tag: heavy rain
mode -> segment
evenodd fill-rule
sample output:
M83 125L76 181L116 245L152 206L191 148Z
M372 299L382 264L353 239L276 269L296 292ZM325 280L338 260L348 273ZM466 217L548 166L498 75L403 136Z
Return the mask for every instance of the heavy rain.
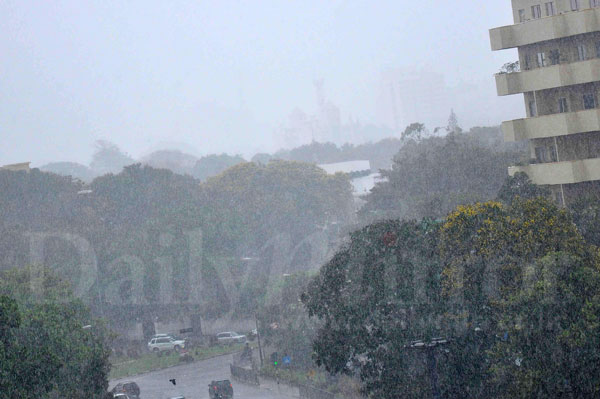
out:
M387 1L383 0L129 1L125 2L0 0L0 391L0 399L195 399L600 398L600 0Z

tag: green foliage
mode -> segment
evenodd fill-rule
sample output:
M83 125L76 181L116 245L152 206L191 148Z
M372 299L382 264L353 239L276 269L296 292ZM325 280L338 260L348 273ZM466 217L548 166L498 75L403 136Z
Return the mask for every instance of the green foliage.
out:
M550 198L550 191L545 187L533 184L527 175L523 172L518 172L513 176L508 176L499 191L497 198L505 204L512 204L515 199L519 198L523 200L536 198L537 197Z
M247 162L239 155L232 156L224 153L219 155L214 154L202 157L197 161L192 170L191 174L199 180L204 181L211 177L218 175L229 168L241 163Z
M134 160L128 155L124 153L114 144L108 141L102 140L98 140L95 145L96 149L94 153L93 158L90 164L90 167L96 175L100 176L109 173L119 173L125 166L133 164Z
M597 319L600 312L600 274L596 258L588 256L583 258L564 252L554 252L545 256L526 269L527 281L523 289L509 299L503 311L501 321L506 330L508 340L498 341L490 352L492 381L500 398L563 397L586 398L596 398L600 391L600 356L598 349L600 342L600 324Z
M220 214L225 212L240 223L237 228L246 233L242 244L258 249L266 237L274 237L277 233L285 231L291 236L292 242L296 242L311 233L325 220L345 221L350 217L352 209L351 185L344 175L328 176L324 171L313 165L297 162L273 161L265 165L253 163L245 163L234 166L220 175L208 180L205 186L206 194L211 200L210 208Z
M600 247L600 200L597 196L589 195L584 195L577 198L570 206L574 222L588 243Z
M439 297L440 266L436 248L438 226L434 224L409 222L387 221L371 225L352 234L350 242L333 257L322 269L319 275L313 279L302 299L310 315L319 319L320 325L313 347L317 364L322 365L332 373L352 373L359 370L364 389L373 396L388 398L403 396L408 397L407 386L414 390L413 397L420 397L428 392L428 383L410 387L409 383L414 374L422 375L417 366L421 362L417 352L407 352L405 346L413 340L437 336L438 328L432 322L441 311Z
M313 346L316 362L332 372L359 373L364 391L372 396L384 398L416 398L432 396L433 382L437 379L443 398L465 398L597 397L600 384L599 351L600 272L598 251L586 242L573 223L569 213L540 196L528 200L515 196L509 205L493 202L458 207L441 225L398 221L372 224L353 234L347 246L341 249L310 283L303 301L310 315L317 318L320 324ZM423 350L413 349L410 343L416 340L430 341L433 337L447 338L448 344Z
M75 300L58 278L45 269L40 286L46 294L28 297L24 294L37 284L34 280L28 281L21 270L3 273L0 301L0 316L2 320L1 337L3 344L0 354L0 391L7 397L32 398L47 398L66 397L78 399L91 398L103 398L108 387L107 377L109 370L107 343L109 337L101 322L92 320L88 310L82 303ZM60 302L55 301L60 298L55 296L61 294ZM6 295L17 297L18 301ZM82 328L89 324L91 328Z
M425 125L421 123L412 123L402 132L401 137L403 141L407 140L411 140L420 141L423 137L423 135L426 131Z
M323 143L315 142L292 149L288 151L279 151L271 156L267 154L259 154L252 160L267 163L269 160L278 159L320 164L360 160L369 160L372 169L377 170L378 169L389 168L393 157L403 145L400 139L391 137L374 142L371 142L358 145L349 144L345 144L340 147L330 142ZM393 133L390 130L389 137ZM358 131L353 134L359 134Z
M366 196L367 203L361 210L362 217L367 220L384 217L409 219L427 217L437 219L443 217L459 204L464 204L493 199L507 177L507 168L527 155L525 150L504 145L488 138L489 134L478 129L471 133L454 133L445 137L431 137L419 141L409 140L396 155L391 169L380 171L385 180L377 184L370 194ZM501 135L496 129L496 136Z

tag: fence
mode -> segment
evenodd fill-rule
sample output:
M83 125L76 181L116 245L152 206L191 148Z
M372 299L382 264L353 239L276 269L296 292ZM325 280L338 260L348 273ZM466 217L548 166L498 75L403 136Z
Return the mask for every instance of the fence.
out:
M239 367L232 364L230 366L230 370L232 378L238 381L254 385L259 385L259 379L256 370Z
M322 390L307 386L302 386L302 384L299 388L300 399L334 399L334 394Z

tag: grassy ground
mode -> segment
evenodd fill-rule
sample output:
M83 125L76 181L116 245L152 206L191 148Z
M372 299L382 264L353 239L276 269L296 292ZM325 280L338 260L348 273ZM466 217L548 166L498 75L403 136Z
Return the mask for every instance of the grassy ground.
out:
M109 379L117 379L156 370L162 369L182 363L180 361L180 357L178 353L172 352L169 355L163 353L160 357L157 354L149 353L144 354L137 359L121 358L115 358L111 359L112 368L109 375ZM193 356L195 362L197 361L217 356L237 352L243 350L243 344L228 346L218 346L203 348L192 349L189 353Z
M274 379L280 378L279 380L293 386L305 385L316 386L321 386L325 385L326 378L324 373L320 371L310 373L306 371L290 368L280 366L276 368L272 365L268 364L261 368L260 373L262 375Z

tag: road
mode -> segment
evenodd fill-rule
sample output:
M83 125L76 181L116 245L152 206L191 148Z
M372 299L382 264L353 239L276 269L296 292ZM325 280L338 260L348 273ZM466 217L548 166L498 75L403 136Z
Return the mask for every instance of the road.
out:
M229 366L232 359L231 354L190 364L186 364L133 377L115 380L111 380L109 386L111 390L117 383L125 381L134 381L140 386L140 399L165 399L182 394L187 399L208 399L208 384L213 380L231 379ZM297 391L282 386L278 387L275 383L262 382L260 387L246 385L232 381L235 399L283 399L298 398ZM169 380L176 379L175 387Z

